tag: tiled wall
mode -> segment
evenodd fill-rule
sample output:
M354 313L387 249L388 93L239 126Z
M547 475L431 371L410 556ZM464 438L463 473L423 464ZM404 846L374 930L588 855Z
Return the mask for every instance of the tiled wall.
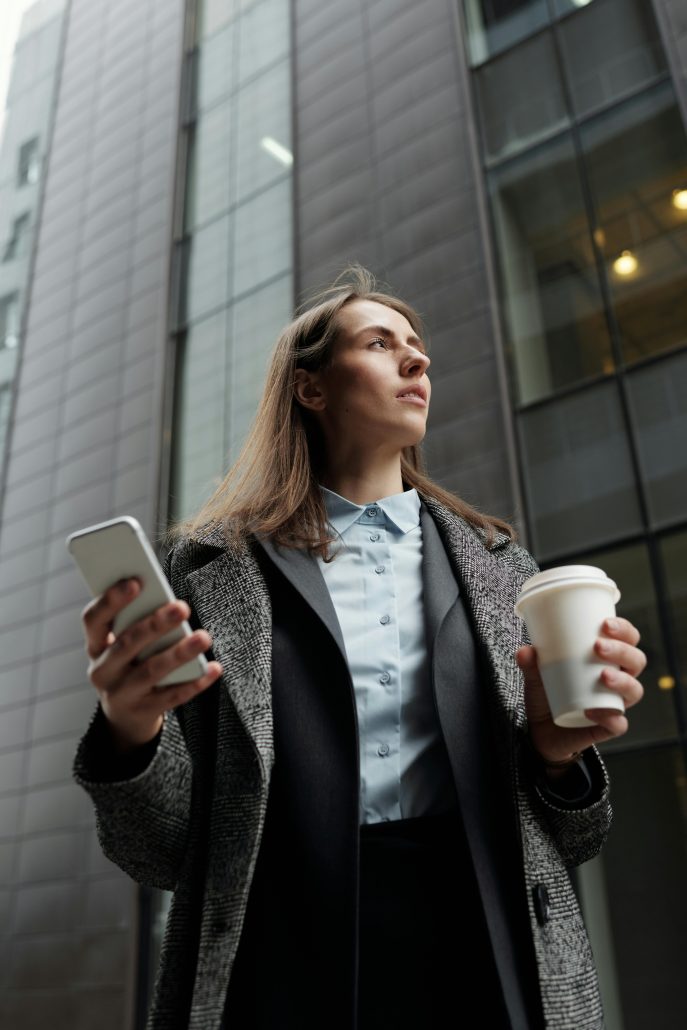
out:
M518 516L505 440L508 432L500 391L483 238L485 227L480 221L470 106L454 0L354 0L345 10L333 0L295 0L296 193L301 291L309 291L354 259L368 266L422 312L430 329L433 392L425 452L432 476L479 508L517 522Z
M71 0L64 61L12 436L0 538L0 884L0 1024L9 1029L121 1030L132 1025L137 906L136 887L99 853L90 799L71 780L72 753L95 705L95 694L87 679L80 613L89 596L63 544L69 531L122 513L135 514L150 534L155 534L166 338L167 289L183 14L183 0Z

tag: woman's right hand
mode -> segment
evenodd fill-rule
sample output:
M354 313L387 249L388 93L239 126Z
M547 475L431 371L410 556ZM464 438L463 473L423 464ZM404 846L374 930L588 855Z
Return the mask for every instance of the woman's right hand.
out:
M210 647L211 639L206 630L196 630L193 634L138 663L136 658L146 645L165 634L190 615L189 605L180 600L161 606L152 614L133 623L116 638L112 630L114 617L139 593L140 585L137 579L126 579L118 582L87 605L81 613L89 660L88 675L99 696L101 707L110 724L117 750L126 751L146 743L153 739L161 729L164 712L183 704L215 682L222 673L222 666L216 661L211 662L205 675L195 680L158 689L156 685L171 671Z

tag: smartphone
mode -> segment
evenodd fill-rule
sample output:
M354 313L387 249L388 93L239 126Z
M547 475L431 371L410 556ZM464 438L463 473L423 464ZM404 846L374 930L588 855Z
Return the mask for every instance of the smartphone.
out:
M163 572L154 550L139 522L131 516L123 516L73 532L66 540L66 544L93 596L99 596L120 579L137 577L142 585L140 591L133 600L117 613L113 622L113 632L117 636L134 622L152 613L159 607L175 600L173 591ZM193 680L205 674L208 668L206 657L202 653L167 674L157 685L162 687ZM152 654L163 650L193 632L185 619L168 632L141 650L138 659L143 660Z

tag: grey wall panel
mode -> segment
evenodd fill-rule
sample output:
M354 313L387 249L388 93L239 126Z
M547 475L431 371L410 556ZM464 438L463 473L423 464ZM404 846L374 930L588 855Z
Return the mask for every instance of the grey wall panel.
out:
M152 537L155 533L166 337L167 295L184 7L182 0L138 0L112 4L104 0L72 0L38 243L7 472L0 539L0 861L5 873L0 900L2 944L0 1022L3 1026L126 1030L132 1024L138 893L129 879L99 854L91 801L71 780L71 757L95 707L95 693L88 681L80 613L89 597L64 547L65 535L81 526L127 512L138 516Z
M434 394L425 449L432 474L460 493L459 482L469 484L472 504L511 519L515 515L504 443L507 427L495 361L496 343L488 310L491 301L483 238L486 228L480 221L470 98L465 95L465 55L451 0L359 0L348 8L344 26L334 5L295 0L296 74L295 78L296 184L300 288L303 295L335 274L346 260L359 260L420 309L437 344L430 351ZM486 417L475 419L475 389Z

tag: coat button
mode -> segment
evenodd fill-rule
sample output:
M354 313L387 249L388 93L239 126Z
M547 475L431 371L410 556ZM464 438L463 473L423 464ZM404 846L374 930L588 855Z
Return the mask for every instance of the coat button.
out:
M533 901L535 913L538 923L543 926L550 919L550 903L548 890L544 884L538 883L532 888Z

